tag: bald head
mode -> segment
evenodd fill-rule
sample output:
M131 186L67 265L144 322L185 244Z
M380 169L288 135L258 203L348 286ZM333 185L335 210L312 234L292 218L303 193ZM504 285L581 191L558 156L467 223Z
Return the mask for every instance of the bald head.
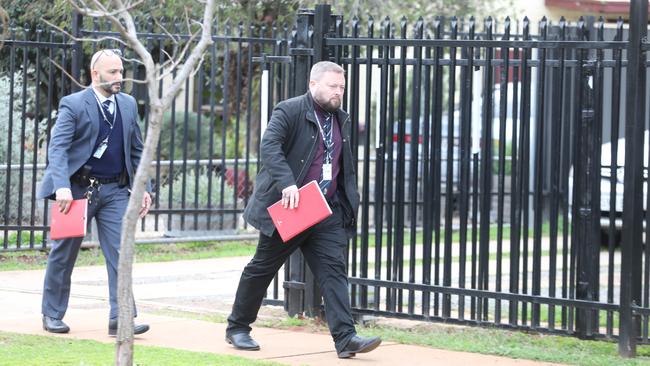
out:
M90 68L93 87L103 95L107 97L112 94L116 94L120 92L124 69L122 64L121 53L117 50L111 50L107 49L98 51L91 58Z

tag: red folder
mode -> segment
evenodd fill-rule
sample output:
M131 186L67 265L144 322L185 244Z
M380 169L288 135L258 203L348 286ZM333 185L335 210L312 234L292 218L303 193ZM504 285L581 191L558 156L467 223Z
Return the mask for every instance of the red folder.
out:
M50 211L51 213L50 239L54 240L77 237L83 237L86 235L87 225L87 209L88 203L87 199L81 199L77 200L73 200L70 209L67 214L60 212L58 204L53 204Z
M299 189L299 204L297 208L291 209L283 207L280 200L267 208L267 209L284 243L288 241L305 230L320 222L333 213L315 180L308 183Z

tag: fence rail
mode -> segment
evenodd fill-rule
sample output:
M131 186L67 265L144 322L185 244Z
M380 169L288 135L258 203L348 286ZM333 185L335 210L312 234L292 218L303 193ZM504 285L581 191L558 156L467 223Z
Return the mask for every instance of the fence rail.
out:
M642 163L649 146L640 140L649 126L644 98L632 99L646 89L647 43L631 43L644 28L619 22L607 27L602 19L581 19L578 23L541 21L534 26L529 20L503 22L434 18L428 22L346 20L331 13L329 6L318 6L315 11L300 11L294 28L214 24L212 45L203 64L166 115L158 154L150 170L157 190L151 216L142 221L141 229L162 233L151 241L212 240L252 234L240 218L254 184L260 136L276 102L305 92L308 69L318 60L331 59L346 68L347 88L344 106L351 116L361 202L358 235L349 243L348 259L352 304L355 313L467 324L490 325L591 338L617 339L632 350L637 342L650 342L650 251L644 244L650 234L646 219L648 177ZM50 31L19 30L14 26L0 54L0 80L10 91L0 99L7 121L0 121L0 166L3 251L46 248L48 203L35 199L36 184L47 159L46 148L59 98L76 88L66 73L87 84L85 66L88 52L115 45L105 41L85 46ZM320 301L311 273L298 253L287 262L269 290L267 303L284 304L290 314L321 312ZM167 60L169 35L150 24L141 26L139 35L158 63ZM117 34L100 23L78 18L73 33L93 38ZM145 130L148 112L146 89L127 81L126 89L136 97ZM636 183L636 197L644 197L625 218L623 194ZM632 221L646 225L632 237L624 237L621 227ZM138 63L125 61L126 76L136 79L144 72ZM190 36L166 24L182 43ZM630 122L631 108L638 112L643 126ZM639 77L626 77L634 67L645 70Z

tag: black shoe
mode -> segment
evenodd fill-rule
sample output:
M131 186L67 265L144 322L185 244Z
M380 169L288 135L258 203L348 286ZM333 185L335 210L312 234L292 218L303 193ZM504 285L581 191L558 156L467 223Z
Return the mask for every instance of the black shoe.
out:
M43 329L48 332L55 333L68 333L70 329L61 319L57 319L44 315L42 319Z
M349 342L343 350L338 353L338 358L347 358L354 357L356 353L366 353L371 351L378 347L381 343L381 337L374 337L368 338L357 336L355 335Z
M108 335L111 336L116 336L117 332L118 324L117 319L113 319L109 321L108 331ZM149 325L145 324L135 324L134 327L134 335L137 335L142 334L146 332L150 329Z
M249 333L238 333L236 334L226 335L226 342L233 345L236 349L243 350L247 350L252 351L259 350L260 348L259 344L253 340Z

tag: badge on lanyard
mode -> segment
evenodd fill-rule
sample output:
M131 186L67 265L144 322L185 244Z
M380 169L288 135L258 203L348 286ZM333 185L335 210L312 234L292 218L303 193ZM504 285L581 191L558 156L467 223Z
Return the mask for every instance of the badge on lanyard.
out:
M330 163L324 163L322 167L322 172L323 180L332 180L332 164Z
M97 148L93 154L93 157L100 160L106 150L107 148L107 139L104 139Z

